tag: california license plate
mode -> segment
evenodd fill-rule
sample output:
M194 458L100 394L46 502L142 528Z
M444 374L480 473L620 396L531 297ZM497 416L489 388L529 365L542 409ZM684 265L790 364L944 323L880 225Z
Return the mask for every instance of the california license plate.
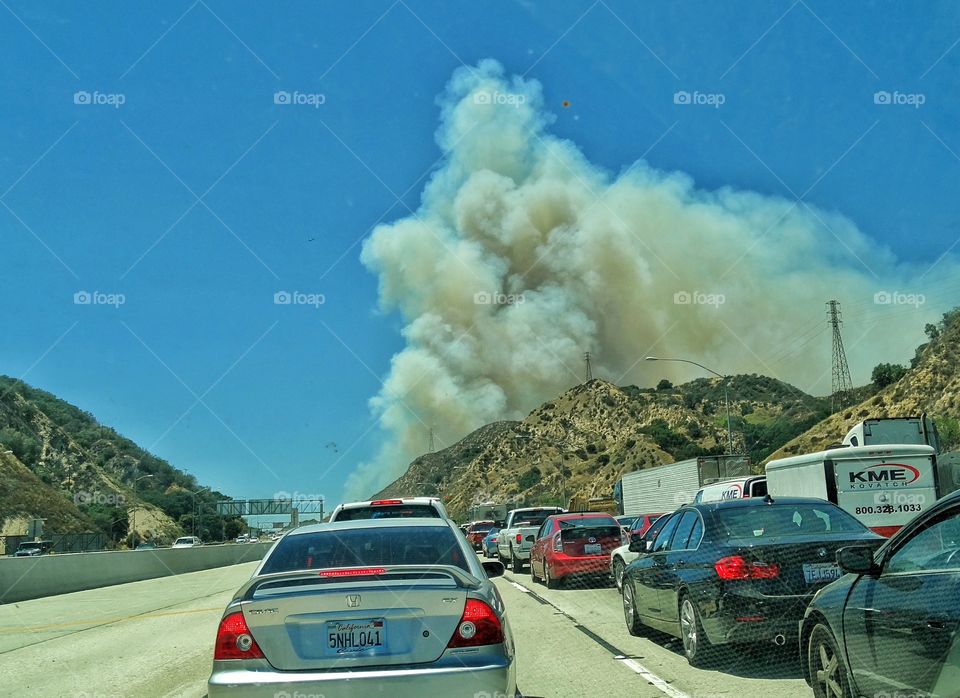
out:
M839 566L833 563L810 563L808 564L803 564L803 570L806 583L811 584L829 582L840 578L844 574Z
M584 554L589 555L598 555L602 553L602 548L601 544L598 543L594 544L584 544Z
M368 620L344 621L335 621L327 622L327 654L341 655L356 653L376 653L385 646L385 622L382 618Z

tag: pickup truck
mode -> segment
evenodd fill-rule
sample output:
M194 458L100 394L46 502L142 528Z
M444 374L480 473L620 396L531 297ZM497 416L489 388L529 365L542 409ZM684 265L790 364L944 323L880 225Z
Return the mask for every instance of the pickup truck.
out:
M532 507L512 510L508 512L504 525L499 532L497 538L497 550L499 559L515 573L520 573L529 560L531 550L537 533L546 518L551 515L567 511L560 507Z

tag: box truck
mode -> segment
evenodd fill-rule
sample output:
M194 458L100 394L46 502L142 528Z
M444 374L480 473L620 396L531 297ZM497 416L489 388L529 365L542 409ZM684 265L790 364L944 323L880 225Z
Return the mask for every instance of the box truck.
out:
M832 502L852 515L877 533L888 537L915 516L933 505L941 494L934 447L920 444L880 444L876 445L840 447L808 454L773 460L766 464L767 491L774 499L779 496L815 497Z
M751 475L749 457L743 454L731 454L699 457L627 473L614 485L614 497L620 514L633 516L671 511L681 505L692 502L698 490L705 485L724 480Z

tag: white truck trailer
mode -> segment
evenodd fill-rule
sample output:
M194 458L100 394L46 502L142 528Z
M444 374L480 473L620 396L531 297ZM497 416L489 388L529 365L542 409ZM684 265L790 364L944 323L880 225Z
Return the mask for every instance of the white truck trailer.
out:
M705 456L626 473L614 487L614 498L622 515L639 515L668 512L684 504L692 502L698 490L705 485L724 480L751 475L749 457L741 454Z
M865 446L847 446L770 461L766 464L767 490L774 499L779 496L814 497L832 502L852 515L877 533L888 537L919 513L932 506L940 495L934 447L920 444L877 444Z

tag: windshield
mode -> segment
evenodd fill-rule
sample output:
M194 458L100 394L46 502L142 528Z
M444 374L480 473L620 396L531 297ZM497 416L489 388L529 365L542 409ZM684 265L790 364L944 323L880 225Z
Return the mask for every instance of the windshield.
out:
M780 504L719 509L715 511L715 516L720 525L721 530L728 538L765 538L789 536L817 536L856 533L867 533L866 527L846 512L836 507L825 504L821 506L805 504L799 505Z
M619 529L620 525L617 521L609 517L581 517L581 518L566 520L559 520L558 524L561 529L582 528L610 526L615 526Z
M388 527L339 530L287 536L278 544L265 563L262 574L294 570L345 567L395 565L454 565L470 572L463 550L453 532L445 527Z

